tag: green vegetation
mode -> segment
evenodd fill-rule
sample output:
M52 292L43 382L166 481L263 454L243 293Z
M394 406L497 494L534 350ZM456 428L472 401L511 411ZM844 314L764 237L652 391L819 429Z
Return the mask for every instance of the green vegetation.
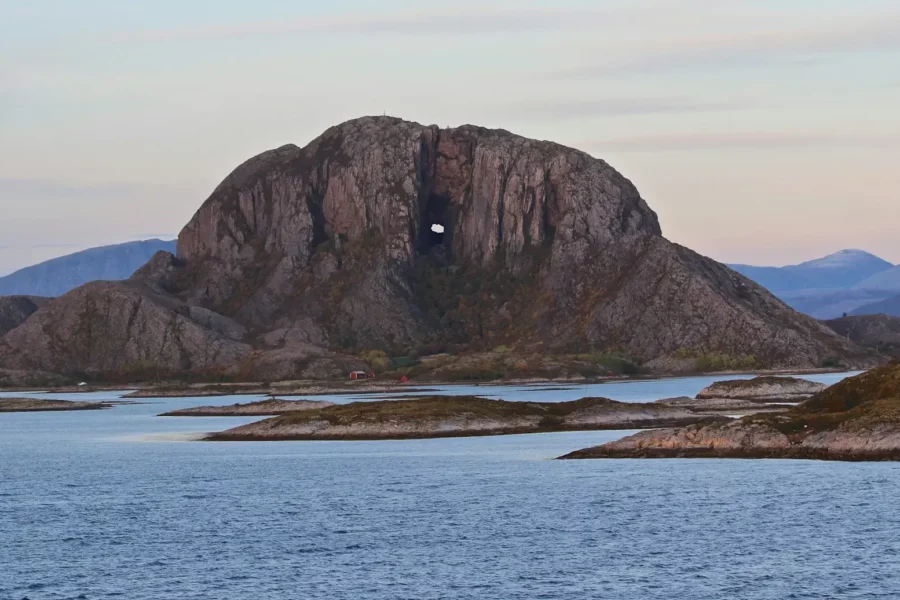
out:
M635 359L624 353L619 351L614 351L610 352L593 352L589 354L577 355L576 359L591 363L581 369L581 374L587 377L609 374L620 375L636 375L644 372L644 369L639 365Z
M386 353L381 350L370 350L363 355L363 360L377 373L385 372L392 364Z
M278 423L306 423L323 419L334 425L345 425L365 423L399 422L426 419L437 419L459 417L504 420L529 417L558 420L557 425L574 412L603 408L610 410L632 410L631 405L602 398L585 398L575 401L554 403L528 402L516 402L486 399L474 396L428 396L410 399L363 402L332 406L325 408L292 413L277 417Z
M500 354L510 339L521 339L533 333L541 317L532 313L541 292L537 287L537 269L543 249L531 249L518 258L522 261L521 267L514 276L500 253L486 266L458 262L450 265L433 256L421 256L412 275L417 304L434 324L437 334L430 344L445 347L456 344L468 349L482 349L497 348Z

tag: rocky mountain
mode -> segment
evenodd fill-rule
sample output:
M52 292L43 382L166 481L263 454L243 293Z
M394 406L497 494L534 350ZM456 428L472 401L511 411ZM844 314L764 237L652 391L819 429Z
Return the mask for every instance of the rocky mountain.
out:
M782 267L763 267L735 264L730 266L769 290L798 311L823 319L835 318L869 303L885 299L900 289L900 268L876 256L862 250L843 250L828 256L799 264Z
M272 379L332 375L360 365L352 356L372 348L401 356L444 349L465 352L508 346L522 353L572 353L615 349L645 362L677 355L749 356L758 365L815 366L834 359L863 360L859 348L812 319L796 313L758 285L720 264L664 239L656 215L631 183L606 163L574 149L473 126L443 129L386 117L368 117L335 126L303 148L289 145L261 154L238 167L213 192L178 236L177 255L159 252L127 282L87 284L48 304L0 341L0 364L12 368L133 377L148 371Z
M20 270L0 278L0 295L27 295L53 297L61 295L79 286L92 281L112 281L128 279L137 269L146 263L158 251L175 252L176 242L153 239L94 248L46 261Z
M872 349L881 354L900 358L900 317L881 314L859 316L850 316L825 322L824 323L840 335L857 344Z

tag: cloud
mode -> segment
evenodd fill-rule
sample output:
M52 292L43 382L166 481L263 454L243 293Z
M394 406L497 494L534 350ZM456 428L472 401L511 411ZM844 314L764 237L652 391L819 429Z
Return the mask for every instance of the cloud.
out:
M815 149L870 148L900 148L900 134L890 135L849 135L818 133L764 132L696 133L646 136L601 140L582 144L582 146L623 152L640 152L697 151L730 149L749 150L767 150L783 148Z
M900 13L890 13L879 17L852 21L833 26L803 29L756 31L716 37L666 40L639 47L623 46L618 57L590 64L555 71L551 76L556 78L573 79L686 70L742 67L778 64L806 64L819 62L825 55L872 50L900 49Z
M460 10L449 12L353 15L276 20L180 29L133 31L122 34L121 39L132 41L170 41L251 38L275 35L306 34L451 35L468 35L490 33L534 33L556 30L588 30L613 16L612 12L595 10L575 10L521 9L499 10Z
M503 107L502 117L513 116L532 118L586 118L598 116L614 116L701 113L747 109L748 105L735 102L713 102L677 97L631 97L629 98L611 98L592 100L564 101L553 101L510 104Z

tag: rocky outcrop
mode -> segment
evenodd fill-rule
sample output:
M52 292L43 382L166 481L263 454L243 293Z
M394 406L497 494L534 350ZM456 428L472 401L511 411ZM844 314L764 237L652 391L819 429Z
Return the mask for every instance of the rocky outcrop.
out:
M0 344L0 362L14 369L129 377L138 377L170 372L203 371L236 372L250 355L251 347L205 327L191 319L189 308L177 301L130 282L96 282L81 287L45 305L23 324L6 335Z
M268 416L286 414L302 411L315 410L329 407L335 404L328 401L294 400L267 399L262 401L224 406L204 406L167 412L158 416L188 416L193 417L216 416Z
M658 458L681 457L774 458L805 458L839 460L900 460L900 363L895 363L840 382L785 414L746 417L733 422L701 424L680 428L642 432L624 439L573 453L563 458Z
M507 345L524 352L559 353L617 350L642 363L682 353L736 356L757 366L815 366L836 358L855 365L870 360L861 350L812 319L797 314L760 287L726 267L664 239L656 216L629 181L603 161L564 146L471 126L443 129L381 116L352 120L329 130L304 148L288 145L253 158L237 168L214 191L178 236L177 256L161 252L124 284L91 284L51 303L3 340L0 364L63 372L107 373L146 362L159 371L223 372L230 377L272 379L334 376L360 364L349 356L374 347L399 356L452 346L458 354ZM68 348L60 342L73 333L79 341Z
M556 431L623 429L664 426L674 423L693 423L706 420L726 420L722 417L672 407L647 404L628 404L600 398L585 398L577 401L558 403L511 402L467 396L435 396L420 398L357 403L333 406L319 410L297 412L235 428L212 435L208 439L218 441L287 440L385 439L426 438L533 433Z
M697 394L697 399L714 399L721 398L745 400L759 402L796 402L809 398L815 394L823 391L829 386L803 379L791 377L764 376L746 380L730 380L717 382L707 387Z
M29 296L0 296L0 339L7 333L22 324L29 317L42 305L49 299L39 297Z

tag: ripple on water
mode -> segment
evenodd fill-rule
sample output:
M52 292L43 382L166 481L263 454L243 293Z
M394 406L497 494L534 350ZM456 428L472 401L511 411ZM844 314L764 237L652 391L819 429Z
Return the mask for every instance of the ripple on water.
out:
M623 435L628 432L582 432L527 436L387 442L175 443L173 438L137 443L146 434L182 436L198 422L154 417L164 406L121 406L97 415L32 415L0 420L0 599L126 598L133 600L182 598L447 599L569 598L664 599L900 598L900 518L895 503L900 494L900 465L767 461L688 460L552 461L547 459Z

